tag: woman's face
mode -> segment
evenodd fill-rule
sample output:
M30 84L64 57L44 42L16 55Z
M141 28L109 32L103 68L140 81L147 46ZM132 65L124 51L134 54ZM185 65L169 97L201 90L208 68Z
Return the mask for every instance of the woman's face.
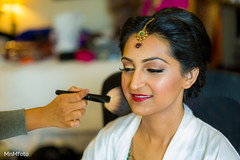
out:
M184 87L186 80L185 76L182 76L180 70L180 63L175 59L171 56L170 52L169 43L165 40L155 35L149 35L146 39L142 41L142 45L139 49L135 47L138 42L133 34L128 40L125 46L123 55L122 60L123 67L122 80L122 88L125 96L132 110L135 114L142 115L150 115L164 111L164 110L176 107L182 107L182 103Z

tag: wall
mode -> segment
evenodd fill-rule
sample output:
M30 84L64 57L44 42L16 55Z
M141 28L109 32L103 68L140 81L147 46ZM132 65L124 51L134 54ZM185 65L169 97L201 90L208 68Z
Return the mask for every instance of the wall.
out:
M17 14L16 21L17 29L17 33L20 33L26 30L47 27L51 27L54 17L59 13L66 11L76 11L85 17L84 27L87 27L88 29L101 31L107 29L111 29L111 18L108 12L106 0L24 0L20 10ZM5 14L1 14L0 21L0 30L9 33L11 24L10 15Z
M56 97L55 92L56 89L62 89L66 90L72 86L89 89L90 93L97 94L101 94L102 85L105 79L112 74L118 72L118 68L122 66L120 61L98 61L86 63L82 63L77 61L70 61L62 62L53 59L49 59L41 62L42 63L36 63L29 65L19 65L17 64L13 65L10 63L4 64L0 64L0 71L1 75L0 82L0 111L19 109L24 108L26 109L34 107L46 105ZM45 145L68 146L79 152L81 152L93 138L103 126L103 116L101 104L99 103L88 101L88 104L85 115L81 119L81 124L79 127L70 129L48 128L32 131L28 133L28 135L19 136L1 141L8 145L7 146L13 150L18 150L28 152L30 153L39 147ZM1 143L0 146L0 160L1 158Z
M240 10L237 7L228 5L223 5L222 8L222 15L223 35L223 43L222 47L223 53L222 62L222 66L227 69L233 69L239 71L240 57L240 37L238 37L237 20L237 10Z

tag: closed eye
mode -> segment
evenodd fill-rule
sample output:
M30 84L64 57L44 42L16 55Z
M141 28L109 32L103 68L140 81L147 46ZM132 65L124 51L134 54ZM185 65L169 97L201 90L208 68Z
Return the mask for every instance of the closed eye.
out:
M160 73L164 71L164 69L148 69L146 70L152 73Z
M121 68L123 69L119 68L121 72L122 71L129 72L130 71L134 71L136 69L132 68Z

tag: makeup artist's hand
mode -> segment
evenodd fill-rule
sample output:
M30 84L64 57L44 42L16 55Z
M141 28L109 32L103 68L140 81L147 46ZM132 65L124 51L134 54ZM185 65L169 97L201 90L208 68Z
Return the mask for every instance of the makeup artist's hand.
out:
M72 128L76 127L80 125L80 118L84 115L86 106L87 106L87 100L82 99L88 94L88 90L75 87L71 87L68 91L78 91L78 93L66 94L62 94L56 97L52 102L47 105L43 107L33 108L34 109L25 110L25 113L27 129L29 131L39 128L51 127L66 128Z

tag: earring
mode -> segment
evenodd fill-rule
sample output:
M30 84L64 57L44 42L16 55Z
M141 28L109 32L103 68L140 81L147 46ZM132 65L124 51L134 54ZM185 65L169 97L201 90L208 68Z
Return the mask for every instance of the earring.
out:
M192 77L191 73L189 71L188 75L188 79L191 79Z

